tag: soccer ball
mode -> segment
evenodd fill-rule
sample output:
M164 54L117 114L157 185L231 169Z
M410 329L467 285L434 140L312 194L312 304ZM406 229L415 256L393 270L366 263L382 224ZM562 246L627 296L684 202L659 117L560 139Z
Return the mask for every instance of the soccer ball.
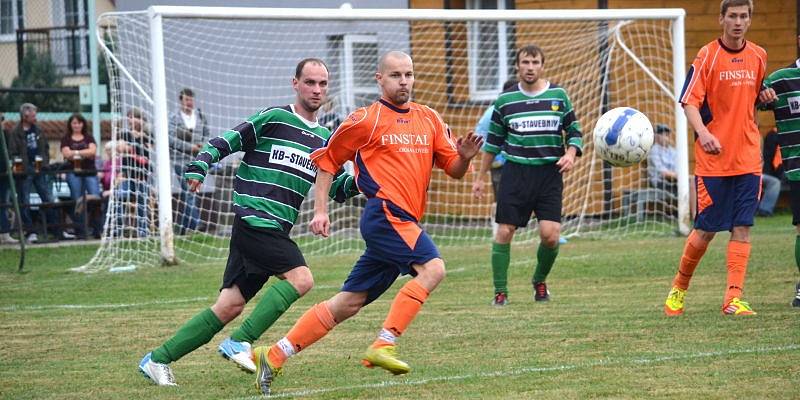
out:
M638 110L628 107L619 107L608 111L599 118L593 132L595 150L602 159L617 167L629 166L640 162L645 159L654 141L654 133L653 128L648 118Z

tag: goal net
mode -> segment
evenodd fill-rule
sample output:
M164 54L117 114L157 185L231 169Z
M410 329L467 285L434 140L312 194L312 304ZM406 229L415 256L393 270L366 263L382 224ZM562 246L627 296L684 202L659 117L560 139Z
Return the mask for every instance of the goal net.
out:
M187 136L170 128L168 120L180 110L179 94L184 87L193 90L195 103L213 138L265 107L293 103L291 81L297 61L307 57L321 57L330 68L329 102L319 111L320 123L333 128L352 110L375 101L380 96L373 76L379 56L389 50L402 50L413 56L415 71L414 100L438 110L456 136L466 135L492 103L506 79L514 77L515 48L534 43L545 51L545 78L567 89L583 131L584 150L574 169L564 175L563 234L568 237L614 238L635 235L688 233L688 176L685 123L675 99L683 79L683 10L359 10L151 7L148 11L104 14L99 20L97 33L109 66L114 121L109 155L119 166L114 175L102 244L95 257L81 271L95 271L127 265L151 265L166 261L215 262L225 260L232 221L232 183L241 154L234 154L212 167L199 195L188 197L176 172L186 154L170 144L170 138ZM678 181L669 187L656 185L648 179L647 162L627 168L612 167L594 155L592 129L603 111L626 105L644 112L652 122L670 127L669 141L677 148ZM430 184L426 215L422 223L441 247L457 244L487 245L492 241L493 196L478 201L471 196L472 174L454 181L437 170ZM306 226L312 215L313 199L306 200L291 234L306 254L338 252L362 248L357 225L364 197L356 197L342 204L331 203L332 237L324 240L313 237ZM534 221L518 232L516 241L538 240Z

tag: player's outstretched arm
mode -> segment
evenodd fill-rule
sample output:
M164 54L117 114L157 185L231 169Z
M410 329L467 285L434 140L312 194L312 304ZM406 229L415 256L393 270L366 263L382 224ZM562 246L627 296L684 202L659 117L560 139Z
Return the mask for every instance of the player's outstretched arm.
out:
M448 175L456 179L462 178L468 170L471 160L479 153L484 141L482 137L474 134L471 130L466 137L459 138L456 143L456 149L459 156L455 159L446 172Z
M313 234L328 237L330 233L330 222L328 214L328 194L332 185L334 175L319 168L317 174L315 184L315 193L314 216L310 224L310 228Z

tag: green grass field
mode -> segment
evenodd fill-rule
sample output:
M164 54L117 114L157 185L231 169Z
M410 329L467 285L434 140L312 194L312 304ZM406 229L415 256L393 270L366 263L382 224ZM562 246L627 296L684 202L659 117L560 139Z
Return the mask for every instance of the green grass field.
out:
M793 256L794 230L787 215L756 221L745 296L759 315L745 318L722 317L720 310L726 276L724 260L727 234L718 235L697 271L688 295L686 316L665 318L662 309L685 239L673 237L601 241L576 238L564 245L549 280L553 300L548 304L533 304L530 283L535 248L513 247L510 275L510 305L500 309L489 306L492 293L488 245L442 248L450 273L400 341L400 353L413 367L412 373L402 377L364 368L358 363L363 350L371 343L400 284L315 345L291 359L274 385L275 397L351 399L467 399L700 398L707 399L758 398L784 399L800 397L800 310L789 307L798 273ZM207 345L173 364L179 388L164 388L151 385L136 372L142 355L169 337L187 319L214 301L225 264L188 264L165 268L144 268L131 273L74 274L66 270L87 261L95 250L95 247L35 248L28 253L27 274L16 273L17 251L0 248L0 330L4 343L0 351L0 398L114 399L232 399L257 398L252 375L245 374L216 354L216 345L242 321L237 319ZM299 301L263 336L259 344L270 344L281 338L303 311L336 292L358 254L308 257L317 287Z

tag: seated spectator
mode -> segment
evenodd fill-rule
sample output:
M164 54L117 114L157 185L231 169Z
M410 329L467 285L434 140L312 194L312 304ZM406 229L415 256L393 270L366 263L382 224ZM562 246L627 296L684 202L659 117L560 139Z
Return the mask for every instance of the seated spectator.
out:
M65 160L72 169L67 175L67 181L70 191L70 197L76 204L72 218L75 224L75 231L78 237L84 240L87 236L86 225L87 198L99 198L100 193L95 164L96 144L93 137L88 134L86 119L80 114L76 113L70 116L67 121L67 131L61 141L61 152ZM93 237L99 238L102 230L102 222L97 218L93 218L90 222Z
M677 176L676 169L677 153L675 147L670 144L670 137L671 129L667 126L663 124L656 124L654 131L654 135L655 141L648 154L647 167L648 176L651 187L664 190L674 195L677 195Z
M779 148L777 129L773 128L765 136L762 148L762 159L763 163L762 174L762 196L757 209L757 215L767 217L773 215L775 206L777 202L780 192L783 173L781 154Z

